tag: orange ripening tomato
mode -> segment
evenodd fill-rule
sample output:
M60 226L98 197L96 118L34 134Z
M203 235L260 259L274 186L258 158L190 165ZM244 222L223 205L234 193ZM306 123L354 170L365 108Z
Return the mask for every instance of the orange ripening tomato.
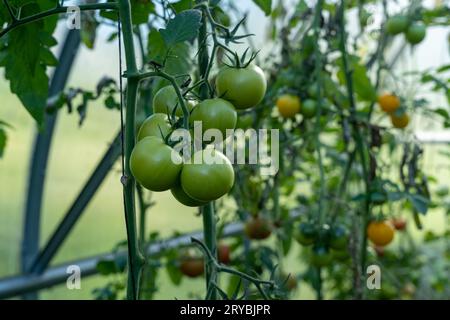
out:
M384 94L378 97L378 102L382 110L387 113L391 113L396 111L399 107L400 105L400 101L398 97L392 94Z
M409 122L409 116L407 113L403 113L403 114L399 116L394 114L391 114L391 122L392 124L395 128L402 129L408 126Z
M285 118L291 118L295 117L296 114L300 112L300 99L296 96L295 96L287 94L279 96L276 102L276 105L281 116Z
M389 244L393 240L395 231L393 227L389 222L384 220L385 221L373 221L369 223L367 230L367 235L370 241L374 243L377 246L385 246Z

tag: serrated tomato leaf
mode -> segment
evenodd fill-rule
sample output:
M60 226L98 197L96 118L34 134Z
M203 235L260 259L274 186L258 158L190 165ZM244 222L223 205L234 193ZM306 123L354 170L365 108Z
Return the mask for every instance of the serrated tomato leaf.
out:
M178 14L172 19L168 22L166 28L159 30L163 38L166 45L170 47L178 43L186 41L193 40L198 34L199 29L201 24L201 11L193 9L184 11Z
M272 1L270 0L253 0L254 3L264 12L266 16L270 15L272 10Z

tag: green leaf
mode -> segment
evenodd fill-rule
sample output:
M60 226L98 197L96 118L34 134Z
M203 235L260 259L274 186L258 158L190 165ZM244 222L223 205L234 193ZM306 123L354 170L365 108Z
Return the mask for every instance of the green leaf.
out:
M117 270L115 262L112 260L102 260L97 263L97 271L102 275L108 275L112 274L117 273Z
M50 50L46 47L41 47L40 54L40 59L45 65L50 66L56 66L58 65L58 61L56 57L54 55L51 50Z
M7 141L7 137L6 132L3 128L0 127L0 158L4 157L3 156Z
M151 0L130 0L131 9L132 23L135 24L143 24L148 22L150 14L155 12L155 6ZM102 11L99 15L103 17L117 22L118 18L116 11ZM115 2L115 0L109 0L106 2Z
M81 31L80 29L82 43L83 42L86 46L87 48L92 49L94 48L95 38L96 40L96 34L98 23L95 18L95 15L91 12L85 12L82 14L81 25Z
M439 115L445 119L449 119L450 117L450 116L447 110L446 110L442 108L438 108L440 109L433 110L433 112Z
M155 7L152 1L150 0L132 0L131 3L132 20L133 24L140 24L147 23L149 18L150 13L156 12L155 11Z
M418 194L408 194L408 199L409 201L413 206L416 211L422 214L426 214L428 209L429 203L430 203L428 199Z
M7 35L8 39L7 56L3 59L2 63L5 67L5 78L10 81L10 90L17 95L27 110L40 125L42 124L46 102L48 95L48 81L45 65L39 63L41 50L40 34L44 26L42 21L22 26L12 31ZM36 3L30 3L22 8L22 13L35 13L40 10Z
M172 53L168 55L169 51L168 47L163 40L162 36L156 29L152 29L149 33L148 38L148 46L149 60L151 60L163 64L165 61L165 71L170 74L180 74L189 73L192 67L190 60L190 49L187 43L179 43L175 45L170 49Z
M166 266L166 270L169 276L169 277L173 284L178 286L181 283L183 275L182 274L179 269L173 262L169 262Z
M352 77L353 87L354 85L354 90L360 100L365 101L372 102L376 101L377 97L376 91L371 82L367 74L367 71L364 65L361 64L356 56L350 56L349 62L349 66ZM341 83L344 84L346 83L345 71L344 73L342 59L340 59L337 61L340 68L337 75Z
M272 10L272 1L270 0L253 0L254 3L264 12L266 16L270 15L270 14Z
M201 12L198 10L186 10L177 15L167 23L166 29L160 29L160 32L167 46L171 47L176 44L186 41L193 40L198 34L199 29L201 24Z
M174 9L177 14L181 12L192 8L194 3L194 1L192 0L181 0L177 2L171 4L172 8Z

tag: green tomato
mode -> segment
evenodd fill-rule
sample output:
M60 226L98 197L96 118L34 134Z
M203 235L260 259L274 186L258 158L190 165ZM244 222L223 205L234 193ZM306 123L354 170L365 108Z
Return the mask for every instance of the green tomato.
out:
M343 262L349 259L350 257L350 255L348 251L346 250L331 250L331 252L332 258Z
M184 164L181 174L181 185L186 194L192 198L197 200L206 202L218 199L230 191L234 183L234 171L229 159L219 151L211 149L205 149L195 153L189 162Z
M149 190L158 192L168 190L174 186L180 174L182 167L182 159L180 155L175 152L172 148L164 144L164 142L158 137L151 136L144 138L136 144L131 154L130 165L131 171L136 180L144 187Z
M405 34L405 36L408 42L414 45L419 43L425 38L426 34L426 26L422 23L414 23L409 26Z
M175 108L176 108L175 115L179 117L183 116L182 108L179 102L178 97L175 90L173 86L169 85L160 89L155 95L153 99L153 109L154 113L161 113L166 114L170 116L172 115ZM189 112L191 111L194 105L192 101L185 101L186 106Z
M299 226L295 235L297 242L303 245L308 245L313 244L317 236L317 232L313 224L306 222L301 222Z
M247 114L238 114L237 122L236 124L236 128L243 129L243 130L247 129L252 128L254 122L254 118L253 114L249 113L245 113Z
M311 256L311 262L314 266L318 267L322 267L326 266L330 264L332 260L332 256L329 250L326 248L322 246L318 246L313 248Z
M316 101L315 101L311 99L307 99L301 104L300 113L306 118L311 118L315 116L316 114L317 105Z
M137 139L139 141L148 136L153 136L158 137L163 139L171 132L171 127L168 121L167 115L161 113L157 113L152 115L145 119L140 128Z
M180 183L176 183L174 187L171 190L172 195L182 204L186 206L193 207L197 207L205 205L208 202L199 201L190 197L190 196L186 194L182 188Z
M245 109L253 107L260 103L265 96L267 85L266 79L263 71L257 65L250 65L245 68L235 68L225 67L221 69L216 78L216 87L218 95L231 102L236 109Z
M318 88L317 82L312 84L307 87L307 93L309 97L313 98L317 98Z
M330 247L336 250L342 250L346 248L348 243L348 232L346 228L340 225L336 225L330 229Z
M407 16L401 15L396 15L394 16L389 18L386 22L386 29L387 33L391 35L395 35L405 31L408 27L409 23L409 20Z
M213 99L208 99L201 102L194 108L190 117L191 124L195 126L201 122L202 134L209 129L217 129L221 132L223 141L226 137L226 130L228 129L232 130L236 127L237 117L236 111L231 103L221 98L217 98Z

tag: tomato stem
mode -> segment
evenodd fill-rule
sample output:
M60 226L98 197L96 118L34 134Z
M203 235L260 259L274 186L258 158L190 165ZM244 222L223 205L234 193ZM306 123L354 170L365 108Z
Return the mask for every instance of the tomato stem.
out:
M204 11L209 12L209 8L207 6L206 9L202 11L202 24L199 31L198 40L198 44L199 48L198 53L198 61L200 78L205 81L199 88L199 95L202 100L207 99L210 93L208 82L209 71L213 60L209 58L207 43L207 13ZM204 236L206 246L216 260L217 256L216 224L214 208L214 202L211 202L202 207L203 220ZM217 291L215 285L217 281L217 270L216 266L211 259L205 259L206 281L206 287L209 299L213 300L217 299ZM197 0L198 5L203 2L198 0Z
M129 78L127 83L126 100L125 135L125 164L123 181L125 210L125 217L127 233L128 253L128 273L127 300L138 300L139 282L142 268L144 264L144 259L140 251L136 224L135 205L135 191L136 183L130 169L130 162L131 154L136 142L135 121L136 105L139 81L137 78ZM129 0L119 0L119 5L120 21L122 25L122 33L125 52L127 72L132 74L137 72L136 57L134 47L130 5Z
M365 184L365 193L366 195L363 215L362 220L362 232L360 262L360 276L362 275L365 269L367 254L367 237L366 232L370 217L370 178L368 172L367 162L363 139L360 130L360 128L356 122L352 120L351 122L353 129L353 133L356 144L356 149L360 158ZM348 60L346 48L345 19L345 2L341 1L338 14L340 18L340 26L339 30L340 34L340 47L347 88L348 97L350 104L350 111L352 118L356 118L356 106L353 91L353 79L348 64ZM359 298L363 299L363 291L358 294Z

